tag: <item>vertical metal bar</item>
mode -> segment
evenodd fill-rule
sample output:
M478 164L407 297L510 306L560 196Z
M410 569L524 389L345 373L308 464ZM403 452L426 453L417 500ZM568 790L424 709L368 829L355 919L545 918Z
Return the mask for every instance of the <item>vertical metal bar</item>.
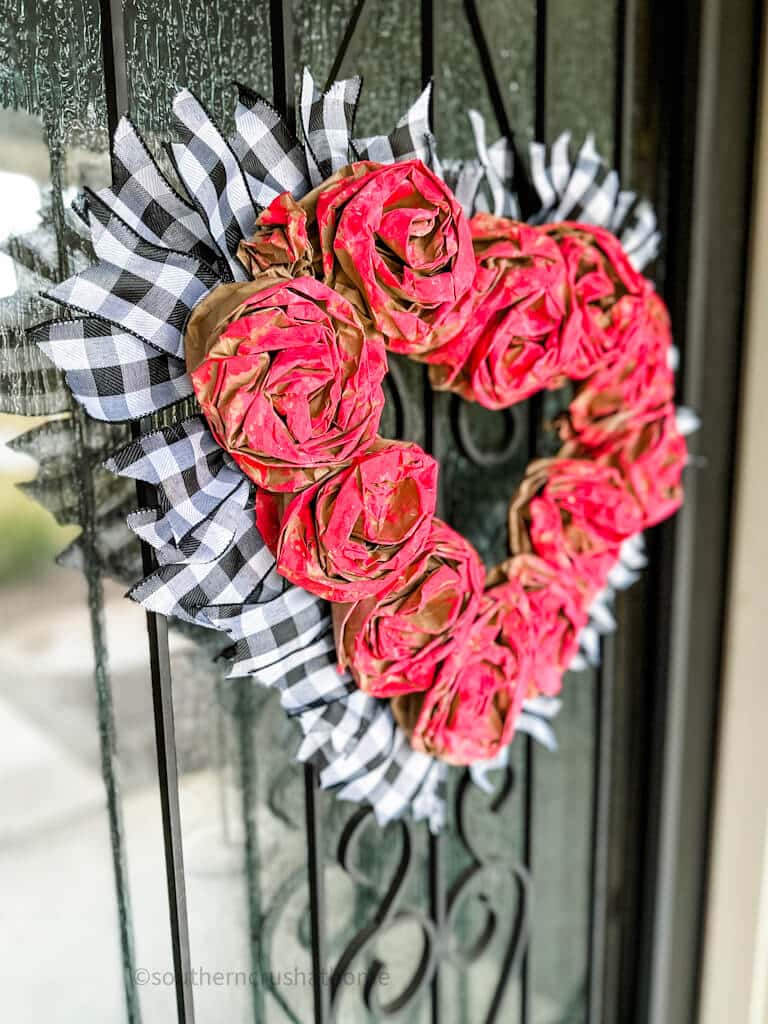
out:
M254 1024L261 1024L266 1015L263 970L264 959L262 949L262 904L260 883L260 859L254 818L257 795L256 788L256 766L253 754L254 700L253 682L249 677L238 681L237 717L241 795L241 809L244 831L244 858L246 888L248 899L249 945L252 978L250 983L252 1011Z
M330 1004L330 990L325 947L325 903L322 824L318 804L318 782L315 768L307 763L304 770L306 827L308 851L308 874L310 905L310 924L314 1011L314 1024L327 1024L331 1021Z
M442 842L440 835L430 833L429 840L429 888L430 912L435 925L437 935L442 935L445 923L446 905L446 890L443 871ZM431 1024L442 1024L443 1020L439 969L436 965L431 985Z
M101 16L101 30L108 130L111 143L120 116L126 113L129 105L129 97L123 11L123 0L100 0Z
M543 142L546 138L547 26L547 0L537 0L536 11L535 138ZM524 749L525 769L525 783L523 797L524 818L523 862L535 888L535 743L530 737L526 737ZM532 978L533 942L527 947L522 966L521 983L521 1024L529 1024L532 1017ZM535 396L529 401L529 461L538 455L538 437L543 415L541 397Z
M295 122L294 70L292 22L290 4L284 0L270 0L270 25L272 58L273 104L276 110L282 113L288 125L292 127Z
M140 1024L141 1014L137 986L134 942L117 758L117 742L103 610L103 588L96 550L94 503L95 499L92 476L92 467L87 457L86 419L82 409L71 401L72 420L78 459L81 466L80 516L85 573L94 657L94 675L100 738L101 773L105 786L121 951L126 1014L129 1024ZM127 87L124 74L116 73L115 44L123 51L122 36L114 40L111 10L106 18L102 10L101 36L109 135L111 139L117 120L116 109L127 100ZM68 258L60 241L59 263L62 268ZM56 200L60 200L61 187L54 189ZM123 27L120 17L119 30Z
M85 437L87 426L83 409L71 401L71 413L81 485L79 500L79 518L82 529L81 535L94 661L94 675L99 732L101 773L106 792L107 814L109 830L122 961L123 984L128 1024L140 1024L141 1016L136 979L136 969L129 884L127 869L118 767L117 742L104 620L103 587L96 551L94 506L95 500L92 476L93 468L87 457L88 448Z
M194 1006L183 858L183 839L180 814L170 658L168 647L168 626L165 617L148 612L147 617L157 760L172 948L178 1024L194 1024ZM154 560L150 553L142 550L145 572L153 570Z
M162 824L178 1024L194 1024L194 1012L187 909L184 877L182 835L178 788L178 774L173 713L172 682L166 618L152 613L146 614ZM106 100L110 142L120 116L127 110L129 99L122 0L101 0L101 14ZM154 489L142 482L137 482L137 498L142 507L155 503ZM157 568L152 550L147 544L141 543L142 565L146 575ZM132 435L137 438L150 423L143 420L140 425L132 424Z
M608 909L608 841L610 826L611 774L614 679L613 665L614 645L609 637L602 645L602 657L595 681L594 720L595 737L593 751L591 878L591 890L588 941L589 945L587 999L587 1024L601 1024L604 1018L606 933Z
M591 873L589 929L588 940L589 944L586 1017L588 1024L603 1024L607 1009L605 1001L607 936L609 905L609 840L611 825L611 795L613 776L614 706L616 648L613 638L607 637L601 642L601 661L596 673L594 701L594 724L595 736L593 750ZM621 174L626 152L625 125L625 98L633 69L626 67L627 29L625 0L616 0L616 37L614 120L614 165Z
M535 781L534 742L530 737L525 737L524 751L525 779L523 806L524 821L522 861L531 878L534 879L534 830L535 826L534 807L534 785ZM531 1020L532 966L532 943L528 943L522 964L520 996L521 994L520 1019L521 1024L528 1024Z

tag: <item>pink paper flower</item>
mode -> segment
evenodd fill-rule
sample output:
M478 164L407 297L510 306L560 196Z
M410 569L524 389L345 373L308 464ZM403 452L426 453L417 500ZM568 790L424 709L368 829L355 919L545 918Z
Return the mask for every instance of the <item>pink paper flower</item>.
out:
M660 417L674 396L674 376L669 364L669 356L672 345L669 318L665 305L656 293L650 292L635 320L628 326L624 354L587 380L570 405L565 437L575 437L582 449L598 448L628 429L635 429Z
M608 465L601 465L586 459L553 458L540 460L531 464L510 507L510 531L512 550L517 554L534 553L561 571L588 595L593 596L605 586L608 573L618 556L621 543L642 529L642 512L635 497L629 493L619 472Z
M578 587L549 563L534 555L517 555L500 566L492 575L496 580L513 581L523 588L528 602L528 625L532 632L533 665L530 674L531 682L527 696L534 696L539 693L554 697L561 689L563 672L569 667L578 650L578 635L588 621L587 600ZM502 587L507 583L496 584Z
M433 518L421 555L408 565L384 590L345 609L333 610L337 621L337 649L341 666L350 668L361 689L379 697L422 691L431 686L438 665L453 652L462 649L469 629L477 613L483 588L484 570L477 552L471 544L441 521Z
M648 282L635 270L617 238L604 228L572 222L544 225L541 230L557 242L566 265L568 278L568 310L560 341L562 352L562 372L573 379L582 379L594 373L604 365L624 354L628 341L627 335L637 316L641 315L643 300L650 288Z
M503 626L505 615L502 606L491 600L486 600L461 648L455 651L444 663L433 686L423 695L394 698L392 703L395 716L409 734L413 748L456 765L466 765L493 757L510 742L529 686L527 651L521 659L519 650L512 650L503 640Z
M349 604L376 593L397 576L422 552L431 528L436 499L437 463L416 445L392 441L379 441L371 450L358 456L349 466L294 497L283 512L274 508L281 499L263 492L257 492L257 523L268 541L274 539L274 529L268 525L280 521L280 532L276 547L277 570L290 581L327 600Z
M368 446L376 435L384 400L381 384L386 371L386 356L380 337L367 335L351 304L324 284L306 276L255 290L254 283L221 286L209 298L214 304L201 313L200 331L192 318L189 329L204 357L191 374L197 399L217 441L256 484L274 491L295 491L325 477ZM216 324L217 293L225 293L221 299L227 316ZM227 309L229 289L240 299L234 310Z
M434 387L451 390L490 409L505 408L528 397L543 387L563 383L560 329L566 310L567 268L556 242L541 230L519 222L486 214L478 214L470 220L477 267L475 283L465 325L458 335L424 358L430 363L430 378Z
M642 528L648 528L671 516L683 502L682 473L687 461L687 445L676 424L674 406L670 404L658 419L629 430L616 441L595 452L595 458L616 469L623 476L627 490L633 495L642 511Z
M460 205L448 187L419 160L383 165L360 163L351 165L317 190L316 215L325 281L335 287L357 289L377 329L385 336L388 349L420 357L439 343L440 331L457 330L455 305L472 287L475 269L469 225Z
M238 249L238 258L254 279L263 273L282 271L289 276L298 277L312 274L314 252L310 239L306 212L290 193L286 192L278 196L258 217L254 236L249 240L241 242Z

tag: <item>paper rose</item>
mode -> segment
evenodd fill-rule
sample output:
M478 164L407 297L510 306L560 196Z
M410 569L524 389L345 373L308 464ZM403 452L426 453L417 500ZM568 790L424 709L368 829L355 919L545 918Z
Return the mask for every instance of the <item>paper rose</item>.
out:
M628 429L633 429L659 418L672 400L674 393L674 376L668 360L672 344L669 317L665 305L656 293L649 293L636 319L628 329L624 355L614 363L594 374L581 388L569 407L566 428L563 432L566 438L574 435L581 447L594 448L604 444Z
M313 274L313 249L309 238L306 212L288 192L279 195L258 217L256 234L250 240L241 242L238 248L238 258L254 279L265 273L282 273L288 276L297 277Z
M425 690L432 684L437 666L454 651L461 648L477 612L483 587L484 570L477 552L471 544L440 520L433 519L422 555L405 568L402 574L374 598L367 598L346 609L334 609L337 631L337 650L341 666L350 668L358 686L372 695L382 697Z
M642 513L637 501L627 490L619 472L610 466L583 459L553 458L532 462L510 506L510 538L513 552L518 554L535 553L571 579L588 594L594 595L603 588L610 568L617 559L621 543L642 529Z
M185 336L186 354L195 393L216 440L255 483L274 491L293 491L306 487L346 463L374 440L384 404L382 381L386 371L386 356L379 336L366 334L352 305L332 289L308 276L288 281L272 281L259 289L254 282L219 286L193 313Z
M674 407L670 405L663 416L652 422L630 430L616 443L596 452L595 457L618 469L642 510L642 528L648 528L671 516L683 502L682 473L687 461L687 445L676 424Z
M257 493L257 522L267 542L274 541L274 523L281 523L275 551L278 571L290 581L327 600L350 603L376 593L402 572L422 551L430 531L436 500L437 462L414 444L380 440L371 450L358 456L348 467L300 493L275 513L276 497L262 492Z
M294 273L318 262L326 283L359 304L385 338L388 349L418 356L439 344L435 330L458 331L456 304L472 287L475 269L470 229L462 208L450 189L418 159L387 165L363 162L348 165L298 202L280 195L259 217L255 236L240 249L253 275L275 263Z
M392 703L395 716L410 736L412 747L455 765L466 765L493 757L511 741L520 711L529 686L527 657L522 662L502 641L502 625L504 617L496 603L485 599L480 616L473 623L461 649L453 653L443 665L433 686L425 694L394 698Z
M627 342L627 333L642 310L642 299L650 287L643 277L634 269L619 240L607 230L592 225L564 222L543 226L542 230L557 243L566 265L568 278L568 313L561 336L563 374L582 380L624 353Z
M517 555L496 568L489 576L489 594L504 590L511 581L523 588L528 602L533 659L530 675L530 696L540 693L549 696L555 696L561 689L563 672L568 668L578 650L580 630L586 625L588 617L584 595L553 566L535 555Z
M477 266L473 295L465 325L459 334L436 352L426 357L430 363L430 379L434 387L451 390L490 409L505 408L532 395L543 387L563 381L560 330L566 310L566 265L556 242L541 230L523 223L483 213L476 215L470 222Z

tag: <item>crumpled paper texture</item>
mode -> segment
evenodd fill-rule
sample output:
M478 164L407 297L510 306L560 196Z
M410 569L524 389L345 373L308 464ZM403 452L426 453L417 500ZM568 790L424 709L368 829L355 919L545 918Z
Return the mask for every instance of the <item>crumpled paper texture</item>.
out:
M438 344L442 335L458 331L461 325L456 306L471 288L476 270L468 221L460 205L448 187L418 159L385 166L365 161L345 167L297 202L281 195L259 216L254 236L241 246L241 255L253 274L268 272L276 265L301 274L310 266L329 284L365 312L392 350L420 357Z
M637 502L625 486L620 473L612 467L584 459L551 458L531 462L510 506L509 518L510 542L513 553L522 554L533 553L558 569L576 584L590 599L604 587L608 572L617 559L622 542L642 529L642 514Z
M539 229L520 222L483 213L475 216L470 222L476 260L476 275L464 326L457 336L426 357L430 365L430 380L434 388L453 391L490 409L502 409L527 398L543 387L559 385L564 380L561 329L566 313L567 293L566 265L557 243Z
M525 699L555 696L577 652L592 602L603 592L624 543L680 505L685 445L673 421L670 323L663 303L633 266L617 238L602 228L571 221L535 226L483 212L468 222L450 189L418 160L383 166L365 161L344 167L299 200L280 194L259 216L254 235L239 246L238 257L254 281L220 288L199 307L189 325L187 351L198 396L215 434L256 484L256 523L284 578L331 602L338 662L371 697L386 698L415 750L460 766L493 759L510 742ZM474 547L435 517L438 466L419 446L377 438L387 348L428 363L431 384L493 409L504 409L544 388L560 388L568 379L584 381L556 425L564 443L558 457L532 461L509 507L510 558L487 575Z
M682 475L687 459L687 444L677 425L674 408L671 403L660 418L646 424L639 423L615 441L595 450L592 455L597 461L616 468L621 474L627 487L638 503L642 513L642 528L648 528L671 516L681 505L683 500Z
M641 311L643 299L651 286L632 265L619 240L607 230L593 225L564 222L542 226L541 230L556 241L566 265L568 281L568 311L562 331L562 372L571 379L585 379L621 353L626 344L626 334Z
M443 664L432 687L422 695L393 698L394 715L409 735L414 748L455 765L465 765L495 757L512 739L516 722L528 689L527 667L530 662L530 644L519 633L510 637L516 645L513 650L504 641L505 608L492 599L484 599L481 611L468 632L461 647L453 652Z
M596 448L624 433L659 418L672 403L674 395L674 375L668 361L672 344L669 317L663 302L655 293L650 293L629 328L623 354L586 380L571 403L561 425L561 434L566 440L574 436L582 448Z
M450 654L461 650L479 608L484 582L484 569L475 548L464 538L438 519L433 519L421 552L384 590L351 606L333 608L340 666L349 667L358 685L373 696L384 697L426 690L432 685L438 667Z
M342 470L295 496L284 509L275 509L275 497L261 492L257 495L257 522L262 523L268 542L275 536L269 523L279 523L276 551L278 571L292 582L329 601L351 603L378 592L384 584L400 575L422 552L429 536L435 507L438 466L434 459L415 444L381 440Z
M376 435L384 403L382 383L386 370L386 356L380 337L365 331L353 307L333 289L309 276L290 280L274 280L266 287L254 289L254 282L220 286L194 313L187 330L187 353L195 394L218 443L229 452L246 475L258 485L274 491L296 491L323 478L370 445Z
M564 576L549 562L533 554L515 555L491 571L488 578L489 595L513 581L524 589L527 601L528 620L533 639L533 665L528 696L538 695L555 696L560 692L563 672L568 668L579 648L579 634L589 619L583 593L568 576Z

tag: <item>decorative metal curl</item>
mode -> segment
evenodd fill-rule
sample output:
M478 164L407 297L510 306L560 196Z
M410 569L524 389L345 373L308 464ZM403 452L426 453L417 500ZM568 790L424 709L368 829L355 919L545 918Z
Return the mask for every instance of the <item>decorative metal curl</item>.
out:
M372 958L361 994L365 1005L379 1019L394 1017L413 1003L432 981L440 961L448 961L467 969L486 952L496 936L509 926L498 982L492 994L484 1021L489 1024L497 1020L508 983L522 962L528 942L532 889L531 878L524 866L482 852L473 838L466 817L466 801L472 784L466 772L458 784L455 800L455 811L458 837L471 860L448 888L445 919L439 924L416 908L400 906L413 865L412 850L413 825L405 818L390 827L399 831L401 842L398 862L371 918L352 937L341 954L331 974L331 1013L334 1020L345 975L355 960L368 952ZM387 964L373 954L372 947L385 932L404 921L418 924L423 940L420 958L411 977L398 993L385 1001L377 993ZM355 854L365 829L373 820L371 808L360 808L347 822L338 845L338 862L354 883L368 890L376 888L375 880L359 867ZM469 945L460 945L457 939L459 916L470 901L477 901L485 913L479 933ZM511 921L501 917L493 902L500 883L513 885L516 892L516 911ZM495 816L505 808L515 789L513 769L507 768L499 792L492 797L488 810Z
M471 417L478 414L481 407L460 399L456 396L452 396L451 415L453 430L461 450L468 459L481 468L492 468L500 466L510 461L515 454L521 442L522 433L520 429L520 410L518 406L498 411L494 414L505 419L505 438L501 446L487 451L478 444L472 432Z
M412 825L402 818L393 827L400 831L401 841L400 857L381 901L371 920L356 932L343 951L331 974L331 1009L334 1016L345 975L354 961L374 944L386 931L399 924L409 921L416 923L421 930L423 941L422 954L413 974L403 989L395 996L385 1001L379 998L378 989L385 963L377 957L372 960L363 990L363 997L366 1007L379 1018L388 1018L400 1014L429 984L435 971L437 956L437 935L435 925L425 914L414 908L399 909L403 893L412 869ZM369 889L375 885L374 881L354 864L352 855L368 822L372 820L372 809L362 808L352 816L342 832L338 849L338 862L354 882Z
M456 923L463 906L473 899L479 902L486 915L479 935L470 946L462 948L455 944L449 947L447 958L465 968L470 966L487 950L498 931L501 921L493 903L493 893L498 891L499 882L505 878L512 881L516 889L516 911L504 952L498 982L492 996L484 1021L489 1024L497 1020L508 983L522 962L528 944L532 897L532 879L524 865L507 862L497 857L484 855L478 848L467 825L465 811L466 798L472 784L468 773L464 773L457 787L455 809L458 835L472 861L460 874L449 890L445 927L453 937L458 933ZM493 797L488 809L493 814L498 814L507 804L515 789L515 776L512 767L507 767L500 790Z

